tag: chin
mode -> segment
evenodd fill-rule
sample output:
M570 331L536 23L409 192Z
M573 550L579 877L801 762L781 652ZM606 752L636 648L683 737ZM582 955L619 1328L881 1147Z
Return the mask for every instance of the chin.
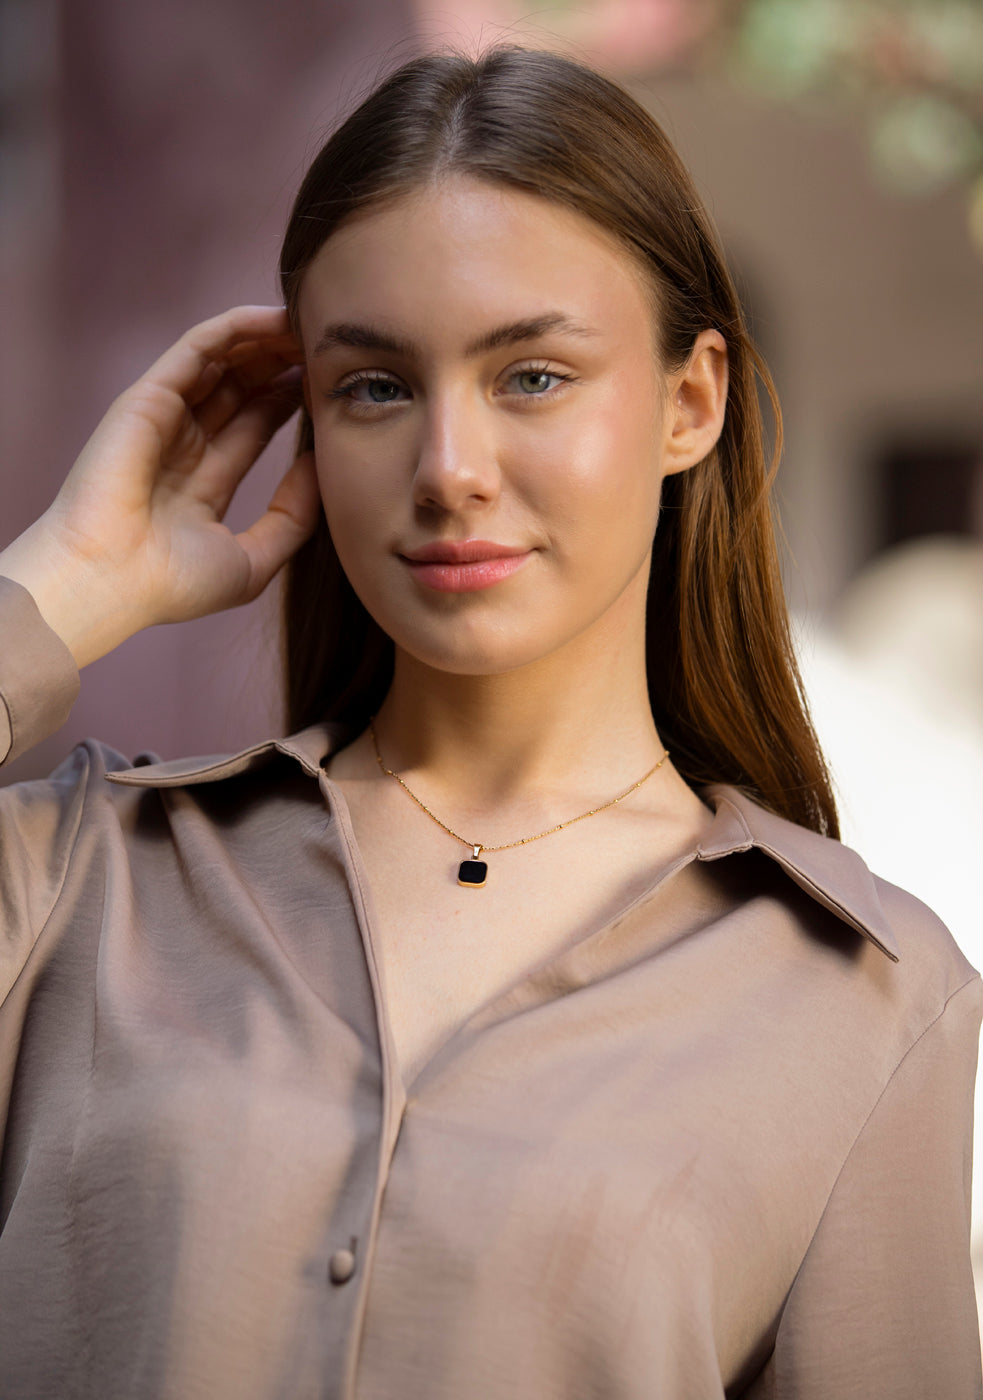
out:
M534 664L549 655L560 643L541 629L536 636L508 636L501 630L493 634L475 635L477 628L467 637L434 635L436 630L384 628L392 639L398 653L402 652L419 664L435 671L462 676L492 676L515 671Z

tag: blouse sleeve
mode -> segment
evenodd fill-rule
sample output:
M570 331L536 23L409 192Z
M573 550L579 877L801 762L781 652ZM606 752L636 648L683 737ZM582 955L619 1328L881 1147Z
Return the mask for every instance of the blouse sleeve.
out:
M770 1361L745 1395L747 1400L971 1400L982 1395L980 1338L969 1249L973 1102L982 993L979 976L959 988L899 1064L847 1157L785 1304Z
M76 749L49 778L0 787L0 1125L3 1121L6 1075L15 1053L18 1018L11 1015L11 993L63 886L82 817L88 758L85 748ZM79 690L78 672L70 652L42 618L28 590L0 576L0 764L30 748L63 723Z
M71 653L54 631L45 623L30 593L12 580L0 577L0 764L17 757L60 727L66 720L80 689L79 675Z

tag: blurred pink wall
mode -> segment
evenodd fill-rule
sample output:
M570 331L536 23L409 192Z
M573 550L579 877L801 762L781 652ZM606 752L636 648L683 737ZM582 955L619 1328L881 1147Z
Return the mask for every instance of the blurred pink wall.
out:
M0 397L0 544L11 540L46 508L86 437L111 400L187 326L234 303L279 301L275 275L279 238L303 169L327 130L392 61L413 53L413 32L404 0L332 0L327 4L257 0L88 0L82 5L40 0L1 0L0 15L4 197L0 218L0 291L5 309ZM187 625L152 629L85 670L81 697L64 731L2 772L4 782L48 771L80 738L93 734L131 755L148 748L164 756L223 751L279 731L274 596L249 607ZM241 490L229 516L239 529L264 508L289 443L274 444Z

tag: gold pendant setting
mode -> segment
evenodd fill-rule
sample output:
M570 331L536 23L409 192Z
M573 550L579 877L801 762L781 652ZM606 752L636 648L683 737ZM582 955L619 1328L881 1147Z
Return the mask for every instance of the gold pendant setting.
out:
M478 857L482 849L481 845L474 845L473 850L473 857L460 863L458 874L458 884L463 887L470 888L481 888L486 884L488 866L486 862L479 860Z

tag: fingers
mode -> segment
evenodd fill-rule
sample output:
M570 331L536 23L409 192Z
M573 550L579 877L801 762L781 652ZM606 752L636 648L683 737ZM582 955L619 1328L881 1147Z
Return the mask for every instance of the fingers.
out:
M292 336L276 335L264 340L248 340L237 343L225 355L206 364L193 388L184 395L185 401L192 407L202 406L203 411L198 415L206 432L214 431L246 396L290 367L301 364L304 358L301 346ZM223 402L232 393L229 408L218 416L218 421L209 423L208 418L216 416L215 403Z
M290 330L286 309L281 307L243 306L232 309L191 328L153 364L145 377L179 395L189 403L199 404L214 391L231 362L241 374L243 360L248 361L260 345L269 353L282 356L285 363L299 363L300 350Z
M321 504L313 453L306 453L296 458L280 482L265 513L247 530L237 535L236 539L249 560L250 581L247 601L259 595L278 571L314 531L319 516Z
M304 357L296 342L277 338L268 342L248 341L233 347L222 366L217 361L211 368L211 373L203 375L203 382L215 381L208 393L197 401L195 417L203 433L209 437L219 432L254 395L267 389L287 371L293 368L298 369Z
M215 512L218 519L222 519L238 486L274 435L295 412L302 402L302 385L300 372L290 372L273 382L268 392L250 399L211 440L201 460L187 475L190 488L196 497L207 502Z
M193 328L115 401L106 418L111 430L115 424L120 450L144 487L155 480L162 467L177 475L193 473L203 456L211 438L232 420L253 395L265 393L288 368L295 368L303 360L301 349L289 331L285 309L273 307L240 307Z

